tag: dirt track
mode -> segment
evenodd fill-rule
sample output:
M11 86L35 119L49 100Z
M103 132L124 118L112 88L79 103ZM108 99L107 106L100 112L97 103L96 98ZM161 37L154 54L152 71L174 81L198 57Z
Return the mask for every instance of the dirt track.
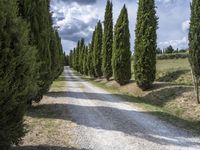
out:
M114 96L106 91L96 87L89 83L81 79L72 72L67 66L65 69L65 75L67 82L67 92L59 93L61 97L66 99L67 105L66 107L73 122L76 126L71 130L73 137L71 141L78 149L110 150L179 150L200 150L200 141L199 137L196 137L187 132L177 128L153 116L148 114L147 112L143 112L129 103L122 100L118 97Z

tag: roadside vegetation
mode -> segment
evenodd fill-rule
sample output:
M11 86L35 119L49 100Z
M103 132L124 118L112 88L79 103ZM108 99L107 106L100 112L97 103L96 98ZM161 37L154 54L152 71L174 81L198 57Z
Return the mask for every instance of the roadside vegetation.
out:
M65 92L66 90L66 84L65 77L61 75L58 79L53 82L48 93L44 95L43 100L38 103L33 103L33 106L29 109L25 115L25 123L27 127L28 132L20 144L20 146L12 147L12 150L24 150L25 148L29 150L46 150L51 149L55 150L64 149L70 148L70 131L67 129L71 129L72 125L68 115L67 109L63 108L60 104L65 104L65 99L57 98L55 98L57 92Z

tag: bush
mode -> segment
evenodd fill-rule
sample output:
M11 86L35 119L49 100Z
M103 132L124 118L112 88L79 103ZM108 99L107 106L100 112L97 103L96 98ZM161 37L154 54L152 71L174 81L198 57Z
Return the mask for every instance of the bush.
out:
M187 53L173 53L171 54L163 54L157 55L157 59L159 60L170 59L175 59L184 58L188 58L189 54Z

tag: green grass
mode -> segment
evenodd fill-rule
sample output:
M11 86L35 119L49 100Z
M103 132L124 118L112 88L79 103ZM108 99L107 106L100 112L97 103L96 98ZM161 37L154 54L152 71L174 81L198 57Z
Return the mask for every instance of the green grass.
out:
M55 92L57 91L64 90L66 89L66 81L64 80L66 80L64 76L62 75L57 79L55 80L51 86L50 90L52 91L56 91Z
M179 69L184 70L190 70L190 65L188 59L169 59L167 60L158 60L157 63L157 69L158 71L173 70Z
M157 68L156 81L163 82L168 82L176 84L192 85L192 79L191 75L190 66L188 59L169 59L167 60L158 60L157 63Z

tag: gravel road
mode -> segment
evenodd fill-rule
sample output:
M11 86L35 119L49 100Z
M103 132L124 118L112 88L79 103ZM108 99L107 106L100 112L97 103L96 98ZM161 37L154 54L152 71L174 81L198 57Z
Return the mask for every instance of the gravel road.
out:
M142 111L133 105L120 99L120 98L109 93L102 89L98 88L91 84L81 79L77 76L73 74L72 70L67 67L65 69L65 75L67 82L67 93L62 96L66 97L67 104L67 108L70 116L72 120L75 125L71 130L73 137L71 142L75 145L80 149L93 150L200 150L200 138L161 120L154 116Z

